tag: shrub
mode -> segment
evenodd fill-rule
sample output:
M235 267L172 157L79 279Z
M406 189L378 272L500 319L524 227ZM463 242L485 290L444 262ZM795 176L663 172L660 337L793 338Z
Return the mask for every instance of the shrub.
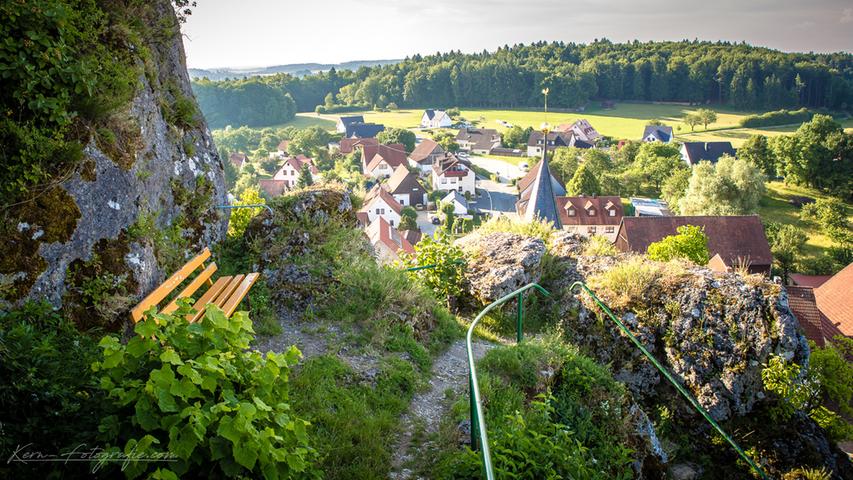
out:
M660 261L667 261L680 258L689 260L699 265L705 265L709 262L708 238L702 227L689 225L685 225L677 227L677 234L668 236L659 241L649 245L647 252L650 259Z
M811 120L813 113L804 108L798 110L790 111L785 109L746 116L741 119L739 123L741 127L750 128L792 124L807 122Z
M209 305L200 322L190 323L183 318L189 311L188 302L183 302L174 315L155 314L136 324L134 330L137 335L123 345L114 336L101 339L102 358L91 367L101 374L101 388L107 393L115 412L101 421L101 430L116 450L156 453L157 445L168 450L178 461L168 464L169 470L178 476L202 467L211 475L277 478L314 476L315 451L308 445L306 422L294 416L288 404L288 374L302 354L294 347L283 353L247 351L253 336L251 322L245 312L238 312L229 319L215 306ZM152 465L131 462L124 473L132 477L151 471Z
M416 245L414 255L403 254L401 258L403 265L408 268L434 265L436 267L409 272L409 276L420 281L440 299L448 299L461 293L463 283L464 255L460 248L452 244L450 237L437 232L434 240L427 235Z
M479 230L483 235L496 232L505 232L538 238L542 240L548 245L551 235L555 231L552 223L544 220L538 219L528 222L513 220L504 216L500 216L492 218L480 226Z
M822 392L829 400L838 405L846 415L853 415L853 407L850 406L853 399L853 362L853 339L839 336L822 348L812 345L810 359L810 369L820 383Z
M616 256L617 250L613 244L606 237L599 235L592 235L587 241L585 245L583 254L587 256Z
M661 264L647 261L638 255L605 271L592 276L588 281L590 288L602 297L607 299L608 304L615 308L627 306L643 298L648 290L661 276L664 270Z
M761 375L765 390L775 395L777 402L771 409L770 413L775 419L788 420L797 410L810 411L818 391L816 383L812 379L801 376L801 368L797 363L787 362L780 356L773 355L762 370Z

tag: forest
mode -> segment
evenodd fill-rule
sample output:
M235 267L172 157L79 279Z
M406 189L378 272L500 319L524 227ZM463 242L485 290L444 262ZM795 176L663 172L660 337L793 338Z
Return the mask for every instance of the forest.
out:
M781 108L802 107L844 110L853 105L853 55L842 53L829 54L787 53L740 43L687 41L614 43L604 39L588 44L545 42L500 47L496 51L466 54L457 51L424 56L416 55L395 64L342 72L333 71L300 78L285 74L217 82L203 79L193 83L200 105L213 127L219 126L221 121L237 126L263 123L267 87L291 96L298 111L313 111L318 106L355 105L367 108L385 107L390 103L405 106L521 108L541 106L542 102L541 88L549 87L549 106L556 108L579 108L593 100L710 103L740 108L773 110ZM240 98L234 104L220 99L233 95ZM258 104L257 119L250 106ZM255 84L264 86L257 89L247 87Z

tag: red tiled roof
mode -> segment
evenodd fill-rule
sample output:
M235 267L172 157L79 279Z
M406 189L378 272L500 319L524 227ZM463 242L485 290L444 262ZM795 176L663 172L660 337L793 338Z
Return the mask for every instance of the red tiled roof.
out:
M283 140L278 144L277 149L278 151L287 152L287 151L289 144L289 140Z
M795 285L800 286L805 286L815 288L819 287L833 276L829 275L809 275L794 273L790 273L788 276L789 280Z
M757 215L749 216L678 216L656 217L623 217L615 245L621 250L645 253L651 243L659 241L665 237L677 234L677 227L687 225L702 226L708 238L708 248L711 256L719 254L729 267L733 266L744 260L748 260L754 271L767 271L773 259L760 219Z
M443 156L433 163L433 169L439 176L456 177L464 177L468 175L469 168L454 155L452 153L446 152Z
M602 196L598 197L556 197L557 207L560 216L560 220L563 226L582 225L619 225L623 217L623 210L620 197L616 196ZM568 213L569 206L574 209L575 214L571 217ZM589 215L590 207L594 210L594 215ZM614 216L610 216L609 211L615 211Z
M276 197L280 195L285 192L289 187L285 184L286 180L260 179L259 184L260 189L266 193L271 197Z
M247 155L243 153L231 153L229 159L232 164L235 168L240 169L244 163L248 161Z
M368 211L372 202L377 198L381 199L392 209L398 214L401 214L403 207L392 195L378 184L377 184L367 194L364 199L361 211Z
M819 309L834 325L838 325L839 330L846 336L853 336L853 262L814 290L817 305Z
M357 148L361 146L368 145L378 145L378 140L375 138L342 138L340 141L340 152L343 154L348 154L353 152Z
M396 230L392 228L388 222L381 216L375 219L368 228L367 233L373 243L380 242L396 253L400 250L410 253L414 253L414 249L411 243Z
M378 154L394 169L399 165L407 162L407 154L405 150L405 146L401 144L377 144L373 145L367 144L361 145L362 151L362 161L366 171L371 171L370 165L373 161L375 156Z
M293 168L298 172L300 172L303 165L308 164L311 172L314 176L320 173L318 169L311 158L309 158L302 154L300 154L295 157L290 157L285 160L285 165L289 165Z
M830 339L840 334L840 331L821 313L817 307L813 289L810 287L792 286L787 286L788 300L791 311L798 320L807 338L813 341L819 346L824 346L826 339Z

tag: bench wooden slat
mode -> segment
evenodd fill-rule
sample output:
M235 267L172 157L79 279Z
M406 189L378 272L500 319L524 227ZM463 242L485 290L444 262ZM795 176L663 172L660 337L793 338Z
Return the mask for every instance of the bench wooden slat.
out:
M176 310L178 306L177 303L178 299L191 297L205 282L212 286L210 278L217 270L217 266L215 263L211 263L195 278L179 293L177 297L169 303L166 307L162 309L162 313L170 313Z
M209 249L205 248L202 253L191 260L162 284L147 296L135 307L131 311L131 317L136 322L142 319L144 312L151 307L156 305L165 298L181 283L207 259L211 254Z
M200 306L190 321L193 322L198 321L204 314L204 308L206 304L213 304L221 308L245 276L241 274L230 277L224 277L228 278L228 282L219 290L219 292L205 303Z
M231 295L222 308L226 316L229 317L233 314L237 307L248 292L257 279L259 274L255 272L247 275Z
M188 321L192 322L201 317L204 313L204 307L209 303L213 303L210 301L223 290L233 277L228 276L218 278L214 284L200 297L193 307L196 313L187 315L186 318Z

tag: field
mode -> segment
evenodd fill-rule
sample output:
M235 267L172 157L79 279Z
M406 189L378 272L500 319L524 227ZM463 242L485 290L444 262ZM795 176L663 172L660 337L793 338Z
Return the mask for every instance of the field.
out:
M319 117L314 114L297 114L297 116L291 121L273 126L273 128L282 128L290 126L301 129L318 126L327 130L335 130L335 120L323 117Z
M790 199L795 196L805 196L813 198L825 198L825 195L811 188L788 185L777 181L766 183L767 192L761 200L758 213L762 219L793 225L801 229L808 237L805 249L806 256L814 256L820 254L823 250L832 245L832 241L821 232L820 228L808 222L801 220L799 214L799 209L790 203ZM848 208L848 220L853 222L853 209Z

